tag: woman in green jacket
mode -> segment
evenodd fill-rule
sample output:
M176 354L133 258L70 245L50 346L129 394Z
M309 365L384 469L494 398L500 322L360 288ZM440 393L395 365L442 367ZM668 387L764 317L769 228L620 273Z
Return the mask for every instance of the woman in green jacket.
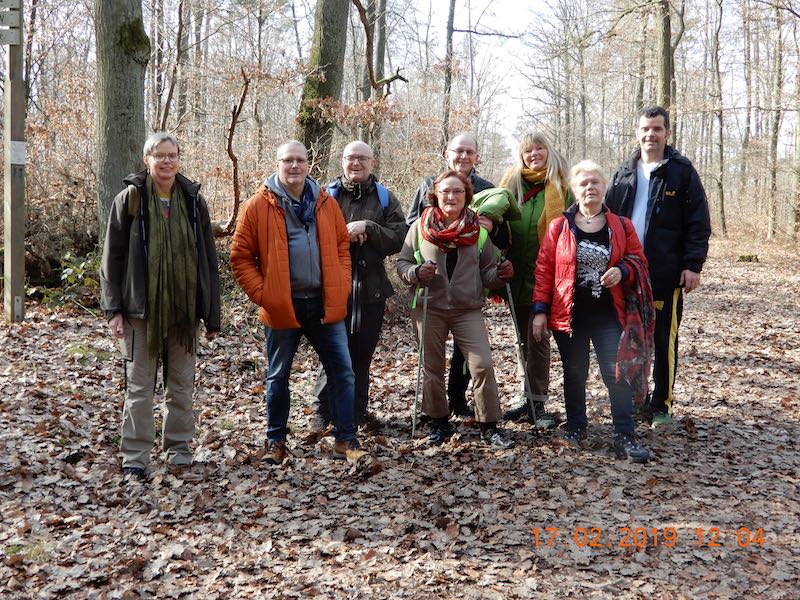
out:
M550 222L559 216L572 202L568 184L568 164L543 133L525 134L521 141L517 164L510 168L503 178L500 185L511 190L515 194L521 215L521 219L509 221L511 240L508 256L514 266L514 276L511 282L511 292L516 312L518 329L523 337L523 349L526 361L525 367L530 388L524 392L514 406L504 415L507 420L526 417L538 427L549 429L556 427L554 419L544 408L548 397L550 354L550 337L543 336L538 342L531 337L529 322L534 284L534 274L540 243ZM531 414L531 403L536 414Z

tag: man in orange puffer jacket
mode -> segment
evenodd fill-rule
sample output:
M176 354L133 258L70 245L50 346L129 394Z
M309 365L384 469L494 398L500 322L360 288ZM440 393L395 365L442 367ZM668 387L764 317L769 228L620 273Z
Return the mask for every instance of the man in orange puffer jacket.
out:
M290 403L289 394L289 374L301 335L305 335L318 354L328 377L335 441L333 455L343 459L349 451L358 449L354 421L354 378L344 322L351 285L350 241L345 222L337 203L309 174L308 151L301 142L291 141L279 146L277 153L277 170L245 205L234 235L231 250L231 266L238 283L253 302L260 306L259 317L265 327L266 351L268 362L265 390L268 423L266 461L279 465L288 455L286 444Z

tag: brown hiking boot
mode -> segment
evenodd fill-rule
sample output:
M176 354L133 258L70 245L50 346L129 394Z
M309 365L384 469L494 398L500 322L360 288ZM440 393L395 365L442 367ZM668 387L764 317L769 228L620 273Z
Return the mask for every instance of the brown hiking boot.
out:
M269 463L275 465L280 465L288 455L288 453L285 440L275 440L273 441L267 441L266 446L266 454L263 458Z
M354 461L368 453L362 450L359 442L355 439L336 441L333 446L332 453L333 457L340 459L346 459L350 461Z

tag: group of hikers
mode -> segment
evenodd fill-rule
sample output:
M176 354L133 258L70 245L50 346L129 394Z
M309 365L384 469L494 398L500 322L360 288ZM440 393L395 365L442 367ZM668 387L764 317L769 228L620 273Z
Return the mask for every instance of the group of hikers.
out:
M586 393L591 340L609 396L617 456L646 463L651 455L634 433L637 406L655 427L671 423L683 294L698 287L711 231L706 195L692 163L671 146L669 113L659 106L642 109L635 118L638 147L609 180L599 164L585 159L571 167L543 133L524 135L516 161L497 186L476 174L480 159L477 139L467 132L451 138L444 152L446 171L423 179L405 215L397 197L376 179L373 151L362 141L347 143L342 154L342 174L325 188L309 176L308 151L302 143L290 140L277 148L277 169L244 205L231 243L230 264L238 284L258 308L265 335L266 461L280 465L288 455L291 366L302 335L306 337L322 363L314 392L312 423L319 432L332 427L334 457L343 458L360 449L357 431L381 426L370 408L370 366L379 340L387 300L394 292L386 271L386 258L395 255L396 274L409 287L422 372L422 410L430 424L426 445L444 444L451 436L450 416L476 418L483 443L503 450L515 444L499 425L502 419L528 419L538 428L551 429L557 424L548 410L551 330L564 370L565 443L579 448L587 438ZM163 362L165 398L162 438L168 464L177 468L191 464L194 427L192 400L199 321L211 339L220 331L220 299L217 257L208 210L198 185L178 173L181 151L176 137L162 132L151 135L143 147L145 170L127 177L110 210L101 268L102 307L126 357L126 389L120 446L125 479L145 479L154 442L153 400L158 362ZM515 323L524 390L503 413L483 312L487 292L509 303ZM454 344L446 382L446 341L451 334ZM466 400L471 379L474 409Z

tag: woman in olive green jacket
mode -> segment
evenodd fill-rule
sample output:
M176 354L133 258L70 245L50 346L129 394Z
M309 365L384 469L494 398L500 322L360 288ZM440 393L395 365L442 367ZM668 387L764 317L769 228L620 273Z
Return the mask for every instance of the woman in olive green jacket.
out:
M511 282L512 300L516 309L517 323L523 339L523 348L526 360L525 366L535 413L530 415L530 403L525 393L505 415L505 419L518 419L525 416L540 428L555 428L555 421L545 409L545 403L548 398L550 351L549 337L545 337L537 342L530 335L529 319L534 285L534 274L540 243L550 222L559 216L572 202L568 184L568 169L567 162L541 133L525 134L521 141L517 164L510 168L503 178L501 187L509 188L515 196L521 213L521 219L509 221L511 240L508 256L514 266L514 277Z

